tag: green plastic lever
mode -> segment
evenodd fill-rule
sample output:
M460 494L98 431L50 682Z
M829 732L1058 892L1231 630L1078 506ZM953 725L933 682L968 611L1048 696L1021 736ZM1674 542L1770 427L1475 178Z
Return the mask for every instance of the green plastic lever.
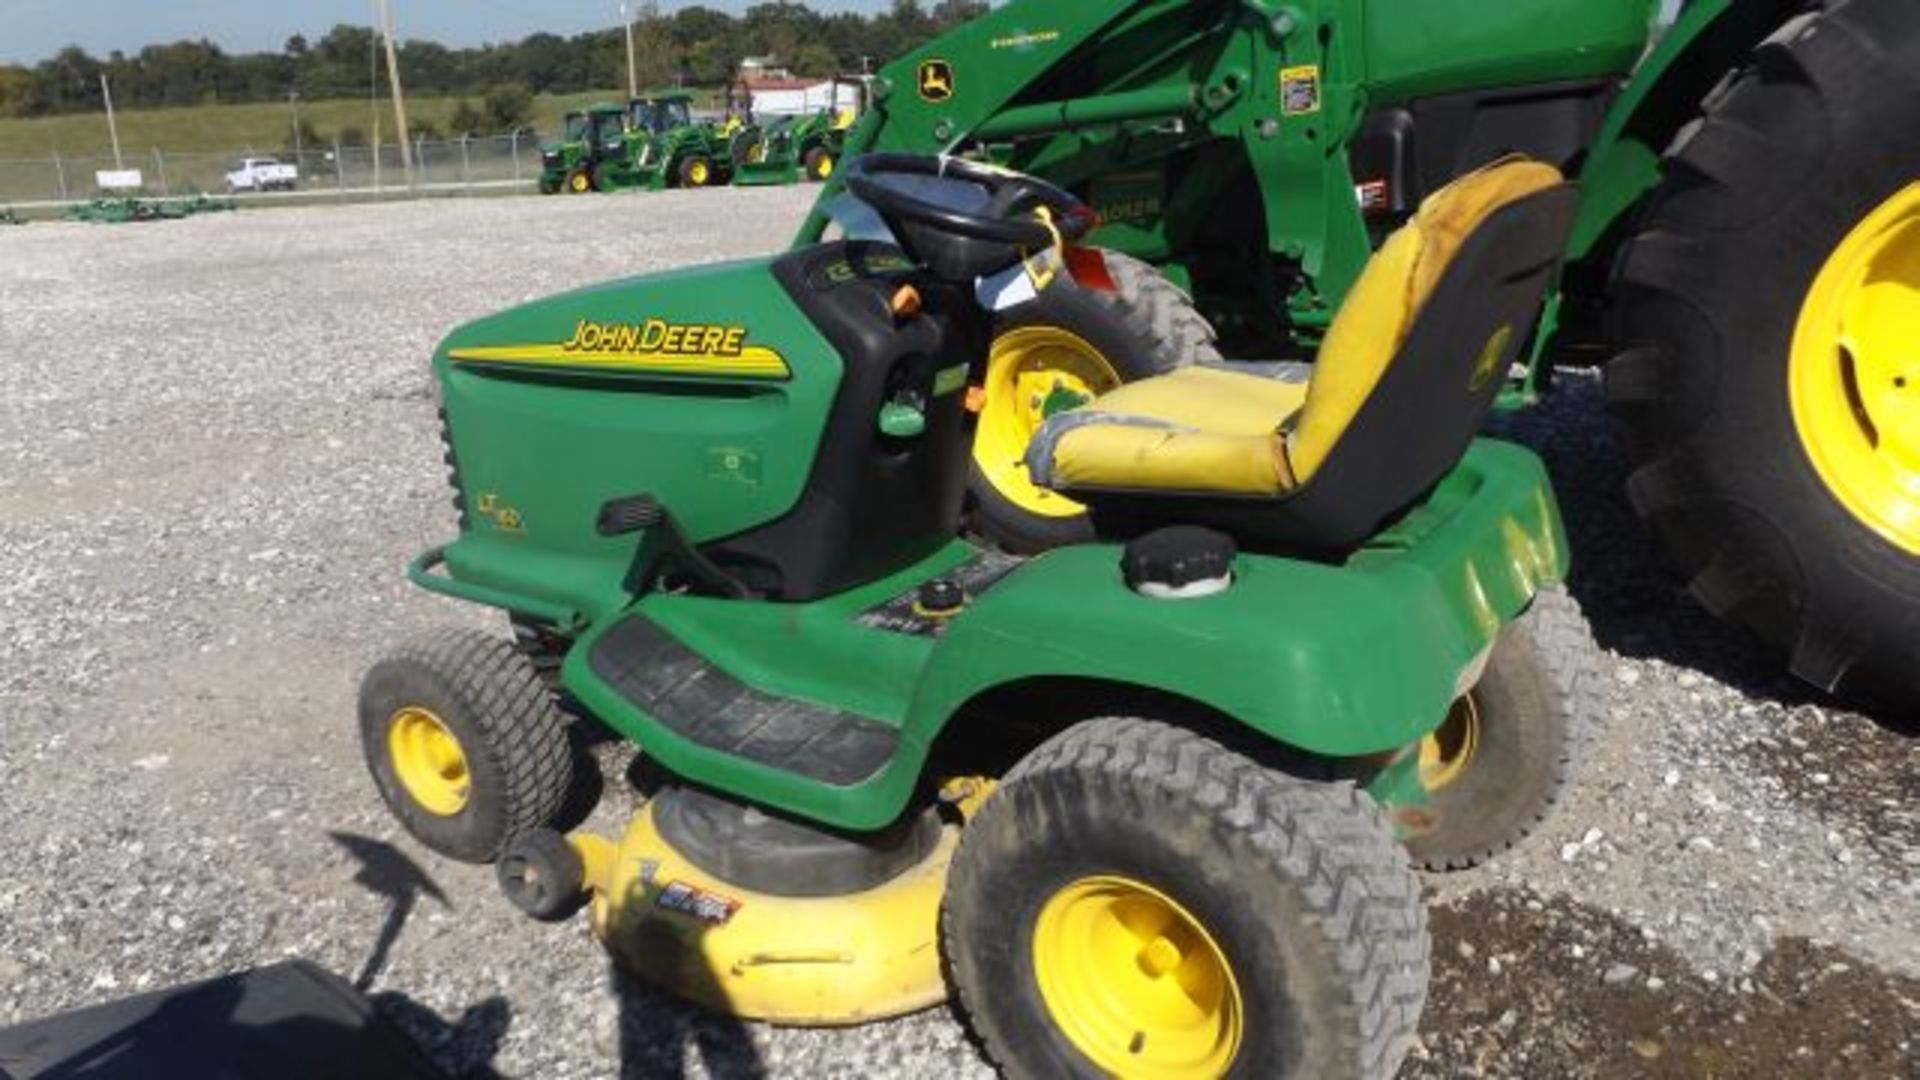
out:
M921 409L911 404L895 401L884 404L879 413L878 424L880 431L889 437L902 438L917 437L926 431L926 417Z

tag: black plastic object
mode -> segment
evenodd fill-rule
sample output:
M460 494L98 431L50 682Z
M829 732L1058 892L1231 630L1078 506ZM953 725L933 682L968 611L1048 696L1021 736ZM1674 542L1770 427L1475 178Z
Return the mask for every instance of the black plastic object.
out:
M583 882L584 868L579 854L561 833L544 827L523 833L510 841L496 862L496 878L503 892L524 913L539 921L552 922L564 920L578 910L586 898Z
M1311 480L1296 492L1276 498L1072 488L1064 493L1091 506L1096 528L1106 535L1137 535L1174 523L1208 524L1228 531L1245 547L1308 558L1340 559L1425 497L1455 467L1482 426L1514 362L1529 344L1545 293L1559 262L1579 202L1575 186L1561 185L1517 200L1490 215L1470 237L1439 281L1394 360Z
M773 896L790 897L844 896L877 887L920 864L939 843L942 825L937 811L931 807L879 832L860 834L830 831L695 788L671 787L651 800L653 819L662 837L681 855L712 876L738 887Z
M625 581L626 589L637 594L652 589L664 578L681 577L705 592L737 599L749 595L745 585L713 563L687 536L670 513L652 494L613 499L603 505L597 516L596 529L603 536L613 537L645 529L647 536L637 549Z
M949 544L958 530L965 491L970 434L959 375L989 351L989 326L968 288L942 284L921 273L892 245L855 242L821 245L786 255L772 264L775 277L839 356L840 382L801 499L776 521L703 545L708 556L758 594L782 601L806 601L837 594L892 574ZM924 401L925 431L907 440L886 435L873 422L885 402L909 393ZM911 284L924 295L921 314L897 322L888 301L903 284Z
M887 724L829 707L761 693L714 666L641 614L625 617L596 642L588 655L590 673L626 700L680 736L704 747L828 784L850 786L868 778L890 762L898 745L898 732Z
M1146 585L1157 585L1179 590L1202 582L1224 579L1230 575L1238 548L1232 538L1221 532L1197 526L1176 526L1158 530L1132 540L1125 547L1121 562L1126 584L1136 590Z
M380 1016L366 998L339 977L306 961L296 960L72 1011L0 1031L0 1075L19 1080L333 1080L340 1078L393 1078L397 1080L449 1080L406 1035Z

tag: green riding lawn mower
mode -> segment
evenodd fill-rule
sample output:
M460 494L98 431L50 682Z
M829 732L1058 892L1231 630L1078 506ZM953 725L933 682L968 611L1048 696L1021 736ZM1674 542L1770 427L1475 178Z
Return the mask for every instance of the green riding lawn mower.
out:
M1653 0L1096 0L1012 0L881 71L869 111L844 151L939 152L1002 163L1076 192L1104 219L1071 266L1074 284L1001 316L986 375L972 390L978 426L971 482L974 528L1015 550L1034 551L1091 535L1082 504L1033 482L1024 451L1053 411L1129 381L1198 362L1313 358L1374 247L1427 193L1504 152L1528 153L1578 177L1582 200L1559 276L1501 403L1524 406L1548 389L1554 361L1604 365L1606 393L1631 469L1629 496L1656 545L1706 608L1748 631L1808 683L1907 717L1920 707L1920 12L1909 0L1686 0L1669 26ZM798 241L817 241L826 218L815 214Z
M1527 449L1475 436L1525 345L1577 214L1578 195L1552 166L1510 157L1437 190L1382 249L1329 326L1317 367L1191 365L1055 412L1025 451L1034 482L1090 508L1089 536L1025 558L960 539L973 433L966 403L988 364L996 322L1074 285L1066 267L1098 215L1076 194L996 165L937 156L869 153L853 161L832 212L840 237L781 255L616 282L513 309L454 331L433 358L461 534L412 564L418 585L509 613L516 639L448 630L401 647L367 673L359 706L362 740L377 788L412 835L448 857L495 864L505 892L532 916L561 919L584 905L613 956L640 975L719 1011L789 1024L856 1024L957 998L994 1061L1016 1076L1388 1076L1410 1046L1426 996L1429 944L1415 867L1469 867L1502 852L1543 821L1594 733L1598 684L1585 623L1563 587L1569 552L1545 468ZM581 734L596 725L638 743L638 807L624 836L562 835Z

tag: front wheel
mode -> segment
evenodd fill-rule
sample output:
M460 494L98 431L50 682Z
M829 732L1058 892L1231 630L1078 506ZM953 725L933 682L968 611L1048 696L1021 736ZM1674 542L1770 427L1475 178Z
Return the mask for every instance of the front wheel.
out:
M1378 806L1352 786L1306 782L1273 772L1193 732L1143 719L1101 719L1078 725L1040 747L1011 772L963 833L944 901L943 936L959 1000L994 1061L1011 1076L1374 1078L1392 1075L1409 1047L1427 994L1429 944L1419 887Z
M705 188L713 182L713 166L705 156L695 155L684 160L679 167L678 176L681 186L685 188Z
M804 158L805 173L810 180L817 182L824 182L831 178L836 168L836 158L832 152L823 147L814 147L807 151Z
M573 194L586 194L593 190L593 179L589 170L583 167L571 171L566 180L566 190Z
M973 528L990 541L1012 552L1033 553L1090 539L1093 531L1084 505L1034 485L1023 461L1029 442L1051 414L1079 406L1120 385L1192 364L1220 361L1212 329L1187 295L1148 263L1113 251L1092 252L1100 267L1084 281L1060 279L1033 300L1000 314L983 379L972 398L979 408L969 481Z
M377 664L364 676L359 703L359 725L366 762L378 789L400 823L422 843L448 857L477 864L492 861L514 835L550 824L561 813L572 784L572 760L564 718L531 660L504 640L468 630L447 630L411 642Z

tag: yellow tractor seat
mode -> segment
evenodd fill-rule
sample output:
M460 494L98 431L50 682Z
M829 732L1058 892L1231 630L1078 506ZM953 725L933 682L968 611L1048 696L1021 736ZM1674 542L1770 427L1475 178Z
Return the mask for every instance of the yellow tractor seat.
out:
M1077 409L1051 417L1031 442L1025 462L1035 483L1090 504L1099 524L1207 523L1277 546L1329 550L1352 547L1424 495L1463 455L1529 335L1572 223L1577 196L1556 169L1534 161L1512 157L1471 173L1433 194L1375 255L1341 307L1306 381L1256 368L1190 367L1120 387Z

